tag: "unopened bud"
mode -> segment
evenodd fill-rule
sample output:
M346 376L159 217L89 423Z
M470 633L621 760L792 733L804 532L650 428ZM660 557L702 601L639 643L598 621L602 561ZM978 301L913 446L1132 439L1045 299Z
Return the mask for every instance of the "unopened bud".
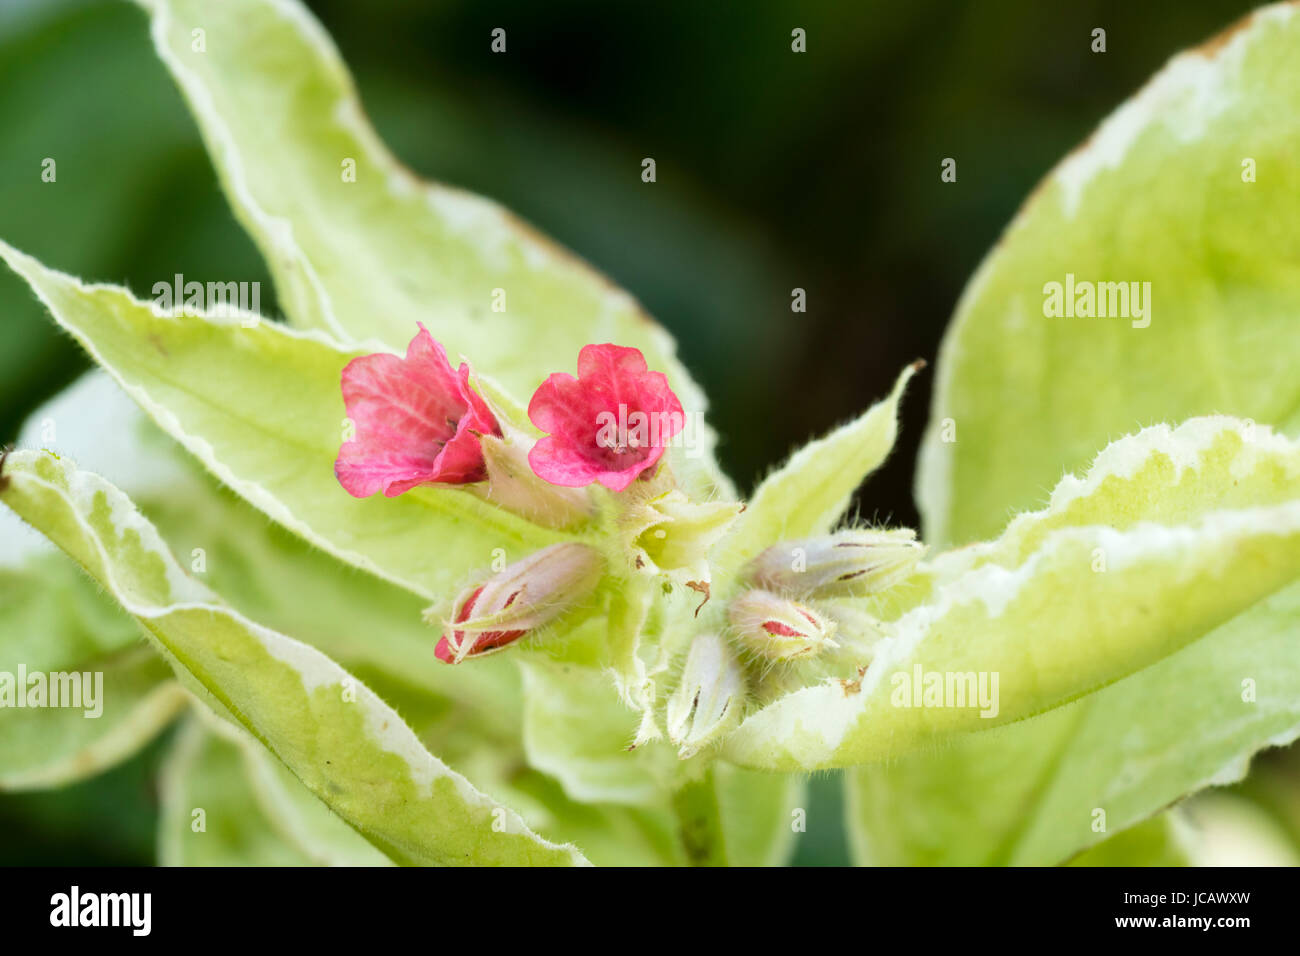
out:
M711 548L728 530L744 506L737 502L692 502L681 490L673 489L630 505L619 520L629 545L630 563L637 569L647 573L686 572L689 576L704 581L709 580L708 559Z
M822 598L855 597L887 589L910 576L925 550L912 529L885 530L851 529L826 536L782 542L767 549L752 562L749 568L750 578L754 584L784 593Z
M744 681L739 664L727 643L718 634L706 633L695 637L688 653L680 682L668 701L665 715L669 737L679 748L680 757L686 759L739 723L744 695Z
M468 657L479 657L507 646L533 630L554 620L584 601L595 589L604 571L604 560L594 548L574 542L567 542L547 547L507 567L481 584L470 587L458 596L453 606L453 616L435 650L436 657L448 663L458 663Z
M836 632L835 623L807 606L765 590L751 590L741 594L729 606L729 618L739 638L747 648L759 656L772 660L785 661L814 656L824 650L838 646L833 639Z

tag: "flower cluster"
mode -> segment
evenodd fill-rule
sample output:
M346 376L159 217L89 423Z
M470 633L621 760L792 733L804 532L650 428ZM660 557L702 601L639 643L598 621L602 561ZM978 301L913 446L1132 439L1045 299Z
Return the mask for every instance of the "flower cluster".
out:
M357 436L343 445L335 466L339 481L352 496L365 497L380 491L391 498L424 484L466 485L492 480L484 441L504 436L500 417L470 384L471 370L465 362L453 371L443 348L421 324L404 357L383 353L361 356L347 365L342 374L342 390L348 416ZM608 344L584 346L578 358L578 377L555 372L537 388L527 409L531 423L546 434L527 451L526 459L533 474L551 485L573 488L599 484L618 493L655 468L669 443L685 425L685 412L663 373L649 370L639 349Z
M663 372L650 370L640 350L611 344L586 345L578 355L576 376L557 371L538 385L527 407L527 423L496 408L466 362L453 369L442 347L421 324L404 357L385 353L357 357L342 372L342 393L355 434L340 450L335 473L349 494L396 496L427 485L453 486L547 528L576 530L574 535L465 586L445 612L432 609L426 615L444 626L434 654L451 665L500 651L601 603L602 597L656 578L667 592L678 584L703 596L695 617L710 599L710 557L745 507L737 501L692 500L663 461L666 449L685 425L685 411ZM853 529L830 535L778 543L751 560L685 649L678 679L664 711L666 732L684 757L700 750L739 720L751 685L775 664L794 664L835 651L844 610L835 603L888 588L911 573L923 550L912 532ZM656 736L654 676L633 651L625 673L615 673L621 694L644 715L636 744Z
M626 492L634 482L654 477L669 442L684 428L685 414L664 373L650 370L640 350L610 344L585 346L578 355L577 377L556 372L538 386L528 406L528 419L543 436L535 440L520 422L512 422L477 389L467 362L453 369L442 346L422 324L403 356L381 353L357 357L342 370L342 393L354 436L342 445L334 469L341 486L355 497L399 495L429 485L458 486L532 521L552 527L570 527L590 518L594 510L584 488L597 484L613 492ZM453 603L451 616L435 653L451 664L499 650L577 607L596 589L606 564L602 554L585 545L570 543L546 548L466 590Z

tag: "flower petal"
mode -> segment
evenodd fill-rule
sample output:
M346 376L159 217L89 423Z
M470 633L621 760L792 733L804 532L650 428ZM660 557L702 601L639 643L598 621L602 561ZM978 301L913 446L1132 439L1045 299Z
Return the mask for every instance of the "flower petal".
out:
M577 379L563 372L550 375L535 392L529 406L529 419L540 429L549 433L529 454L530 465L538 476L553 484L575 487L597 482L614 491L623 491L632 481L658 463L668 442L685 427L685 414L664 373L650 371L640 350L611 344L585 345L579 354Z
M356 438L342 445L335 467L336 476L348 493L361 498L381 491L391 498L424 483L436 482L457 484L482 480L484 471L479 435L501 433L488 405L469 385L470 366L463 364L453 371L444 350L421 323L403 358L383 353L359 357L348 364L342 372L342 391L349 418L356 429Z

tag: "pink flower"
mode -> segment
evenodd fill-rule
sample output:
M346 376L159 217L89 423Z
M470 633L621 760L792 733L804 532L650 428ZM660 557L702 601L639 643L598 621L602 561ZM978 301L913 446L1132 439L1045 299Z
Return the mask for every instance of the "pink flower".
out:
M461 484L484 480L486 474L479 436L502 434L486 402L469 387L469 366L463 363L454 372L442 347L421 323L403 358L382 352L353 359L342 371L342 391L348 416L356 430L356 438L343 444L335 465L335 475L350 495L363 498L382 490L386 497L395 497L417 486L430 483Z
M578 359L578 378L555 372L534 393L527 412L532 423L547 434L529 452L529 462L536 475L557 486L578 487L597 482L614 491L621 491L659 461L669 440L685 426L684 411L663 373L649 371L644 356L638 349L608 344L583 346Z

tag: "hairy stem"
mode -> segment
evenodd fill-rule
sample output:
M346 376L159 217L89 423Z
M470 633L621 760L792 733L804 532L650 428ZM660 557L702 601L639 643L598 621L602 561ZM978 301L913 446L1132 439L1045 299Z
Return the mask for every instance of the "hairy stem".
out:
M727 856L712 767L699 777L687 783L674 794L673 805L678 823L678 834L690 866L727 866Z

